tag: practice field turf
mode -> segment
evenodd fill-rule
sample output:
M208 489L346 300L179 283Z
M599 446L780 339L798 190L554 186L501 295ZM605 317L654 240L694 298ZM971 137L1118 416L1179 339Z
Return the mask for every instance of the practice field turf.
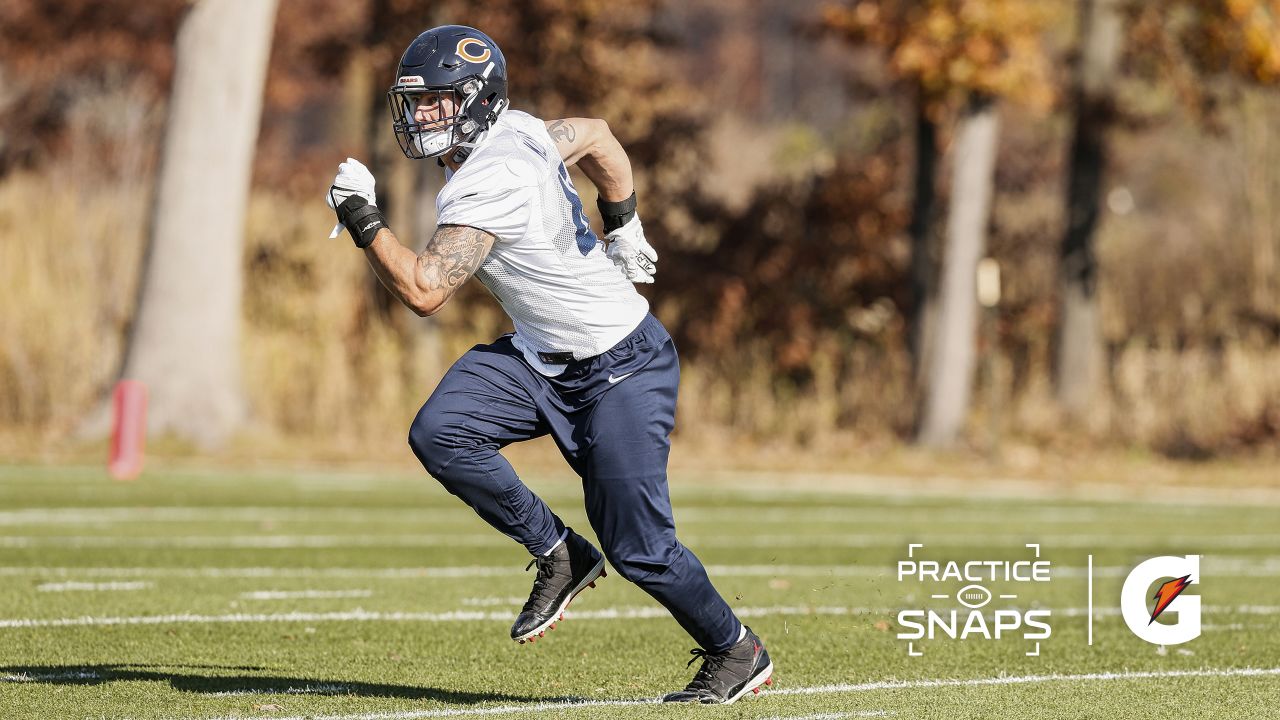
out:
M766 643L776 665L775 688L728 707L672 707L653 700L689 681L689 640L659 606L614 573L576 600L566 620L535 645L516 645L506 633L533 580L524 551L489 528L429 478L302 473L244 474L154 472L134 483L112 483L99 470L0 467L0 718L426 718L437 717L692 718L1280 718L1280 507L1272 505L1129 503L898 495L753 487L746 489L684 475L672 481L680 535L708 566L715 584ZM1051 610L1052 634L1035 658L1020 635L999 640L934 640L912 646L924 655L910 658L895 615L900 608L960 608L931 594L955 594L965 583L899 582L894 570L910 543L924 543L916 557L944 560L1034 560L1033 542L1052 565L1052 580L1033 589L989 582L987 588L1020 597L993 601L981 612L1034 606ZM1203 598L1203 635L1184 645L1161 648L1134 637L1119 615L1120 586L1131 567L1151 556L1201 554L1203 578L1186 592ZM530 482L572 526L589 536L578 487L563 476ZM1093 555L1093 645L1089 646L1089 554Z

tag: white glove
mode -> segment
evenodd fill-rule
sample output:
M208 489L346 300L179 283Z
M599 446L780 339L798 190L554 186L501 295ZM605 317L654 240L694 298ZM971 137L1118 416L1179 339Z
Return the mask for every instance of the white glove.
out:
M656 271L657 251L646 241L640 220L637 215L624 225L607 234L604 241L606 254L620 270L628 280L634 283L653 283Z
M376 206L375 179L367 167L357 160L349 157L346 161L340 164L338 172L326 196L326 201L329 207L336 210L337 206L353 195L359 195L365 198L370 205ZM339 222L333 229L329 237L336 238L344 226Z

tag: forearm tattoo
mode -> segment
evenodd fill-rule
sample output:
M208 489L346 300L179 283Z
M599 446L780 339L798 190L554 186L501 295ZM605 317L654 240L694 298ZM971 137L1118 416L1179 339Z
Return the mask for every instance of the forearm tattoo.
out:
M562 119L554 121L548 128L548 132L555 142L573 142L576 137L576 131L573 125Z
M420 276L425 279L427 286L433 290L442 290L450 294L463 284L481 265L493 245L494 236L482 230L468 226L452 225L443 225L438 227L434 235L418 258L417 263Z

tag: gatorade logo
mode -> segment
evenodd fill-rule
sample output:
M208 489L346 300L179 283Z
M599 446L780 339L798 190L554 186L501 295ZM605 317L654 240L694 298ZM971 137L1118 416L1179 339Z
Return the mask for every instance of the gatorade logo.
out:
M1150 643L1161 645L1174 645L1187 642L1201 635L1201 597L1194 595L1183 595L1183 591L1190 585L1199 584L1199 555L1182 556L1162 556L1149 559L1138 565L1127 577L1122 588L1121 607L1123 617L1130 630L1140 638ZM1159 618L1167 618L1171 615L1177 619L1169 624L1155 622ZM1149 612L1147 604L1148 597L1157 601ZM1163 581L1159 586L1155 586L1156 581Z

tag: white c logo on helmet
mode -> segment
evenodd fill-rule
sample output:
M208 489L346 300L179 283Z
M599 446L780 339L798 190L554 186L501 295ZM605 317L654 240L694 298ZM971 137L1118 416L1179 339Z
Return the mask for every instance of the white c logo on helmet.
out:
M483 41L475 38L464 38L458 42L456 50L457 54L462 58L470 62L477 63L483 62L489 59L492 55L491 51ZM476 53L472 53L468 48L473 45L480 47Z

